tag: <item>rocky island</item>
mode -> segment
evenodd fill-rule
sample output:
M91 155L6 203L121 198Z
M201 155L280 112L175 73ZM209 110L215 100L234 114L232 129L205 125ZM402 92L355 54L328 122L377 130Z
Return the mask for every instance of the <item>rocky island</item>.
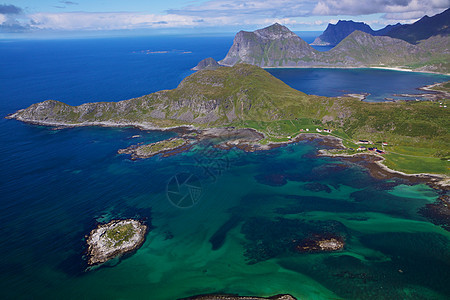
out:
M172 152L176 152L178 150L182 151L182 148L189 148L185 146L189 146L190 142L189 140L182 138L175 138L161 141L155 143L139 145L133 145L125 149L118 150L118 154L130 154L133 160L140 158L148 158L160 154Z
M139 221L131 219L127 219L125 220L113 220L106 224L102 224L90 232L86 242L88 246L87 255L88 253L88 264L92 266L103 263L113 258L133 251L139 248L144 242L148 226Z

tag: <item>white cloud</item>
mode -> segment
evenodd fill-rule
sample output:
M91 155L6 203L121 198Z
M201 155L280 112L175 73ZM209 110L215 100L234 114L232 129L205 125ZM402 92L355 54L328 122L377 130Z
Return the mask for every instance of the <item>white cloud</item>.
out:
M194 26L198 25L197 18L191 16L169 15L142 14L129 12L117 13L106 13L68 12L66 13L36 13L29 16L32 28L37 29L70 30L106 30L129 29L150 28L179 27Z
M430 0L426 1L420 0L373 0L369 1L353 0L320 0L311 12L315 15L359 15L365 15L379 13L384 13L390 18L415 19L426 14L433 15L449 7L450 5L450 0ZM405 18L409 16L411 18Z
M180 9L168 10L169 13L184 15L209 16L212 14L218 16L246 16L250 17L254 16L259 17L277 17L282 18L304 16L309 14L316 2L312 0L274 0L270 1L258 0L213 0L202 3L189 5Z
M176 10L169 10L164 14L148 14L140 12L42 12L26 15L2 15L0 10L0 24L7 23L8 27L2 26L8 30L26 30L30 29L57 30L110 30L156 28L238 27L245 28L255 28L277 22L290 26L296 29L307 27L309 29L318 29L329 23L336 23L338 17L347 16L359 16L358 21L370 22L376 17L380 23L385 22L389 24L398 22L411 23L426 14L430 16L440 12L450 6L450 0L372 0L368 1L358 0L257 0L210 0L208 1L192 1L190 5ZM8 12L12 6L1 6ZM363 17L368 15L372 15L365 21ZM17 8L19 12L23 11Z

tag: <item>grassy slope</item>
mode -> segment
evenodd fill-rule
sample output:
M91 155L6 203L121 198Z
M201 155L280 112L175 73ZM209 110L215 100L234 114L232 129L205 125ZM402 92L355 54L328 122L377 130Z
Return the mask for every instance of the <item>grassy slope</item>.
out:
M192 124L200 128L226 126L251 127L266 133L267 137L263 142L276 141L287 141L289 136L294 136L307 128L312 132L317 128L333 128L333 135L343 138L345 146L356 147L354 142L360 139L389 142L386 150L394 152L386 156L388 165L405 172L422 172L449 173L450 143L450 114L448 109L440 107L438 102L365 103L352 98L332 98L307 95L291 88L262 69L251 65L240 64L234 67L200 71L186 78L178 88L170 91L163 91L138 98L114 103L95 103L74 107L54 101L34 105L18 114L28 120L57 120L67 123L78 123L86 121L103 122L107 121L135 123L147 122L159 126L175 126L185 124ZM179 117L184 114L191 114L194 119L190 121ZM164 116L155 117L154 110L164 111ZM199 121L203 116L213 114L215 118Z

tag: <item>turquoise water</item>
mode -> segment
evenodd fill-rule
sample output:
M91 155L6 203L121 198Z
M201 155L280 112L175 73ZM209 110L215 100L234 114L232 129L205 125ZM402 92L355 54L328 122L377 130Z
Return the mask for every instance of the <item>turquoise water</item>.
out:
M200 145L192 150L172 157L132 161L126 156L116 154L117 150L139 142L152 142L175 136L168 132L142 131L132 128L98 128L92 127L58 130L1 119L0 230L0 288L4 299L175 299L196 294L222 292L264 296L288 292L301 299L447 299L450 295L447 279L450 272L450 234L420 215L417 211L437 199L438 193L425 185L410 185L400 180L375 180L360 166L334 159L314 157L319 145L313 142L304 142L264 152L247 153L237 150L225 151L212 148L210 144ZM0 111L2 116L36 102L51 98L74 104L103 100L117 101L176 86L200 59L209 56L219 59L225 55L233 37L161 37L91 40L41 41L0 41L1 64L0 73ZM85 235L99 222L130 217L145 219L152 227L145 243L136 253L89 271L83 259ZM181 173L193 174L201 181L202 191L195 206L183 209L173 206L167 196L167 186L173 176ZM341 235L346 243L344 250L334 253L306 254L295 251L295 242L315 233ZM376 84L385 73L399 81L411 82L411 89L431 82L445 80L442 76L370 70L353 70L361 79ZM302 70L290 75L292 86L301 73L309 79L303 84L312 88L312 82L332 82L323 78L353 78L354 74L325 69L320 72ZM322 84L317 84L312 93L328 93ZM142 54L142 50L169 51L165 54Z

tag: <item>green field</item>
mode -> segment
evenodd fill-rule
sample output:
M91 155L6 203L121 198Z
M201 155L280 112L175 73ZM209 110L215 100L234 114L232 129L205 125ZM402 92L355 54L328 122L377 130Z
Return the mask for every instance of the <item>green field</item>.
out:
M113 244L114 242L114 246L119 246L130 239L135 233L135 232L134 228L132 224L123 224L125 225L120 225L116 226L113 228L106 231L106 235Z
M444 174L450 174L450 162L448 161L433 157L428 157L410 156L394 153L389 153L385 155L386 159L384 163L389 168L407 173L421 173Z

